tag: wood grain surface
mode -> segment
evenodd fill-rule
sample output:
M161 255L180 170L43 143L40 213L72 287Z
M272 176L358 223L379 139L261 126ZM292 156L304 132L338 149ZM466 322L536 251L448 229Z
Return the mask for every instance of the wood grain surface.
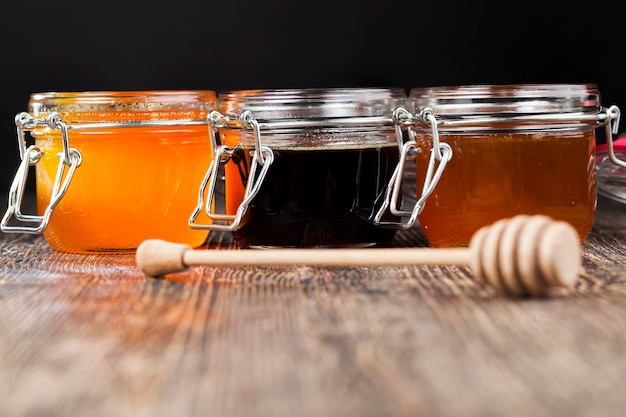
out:
M583 246L583 267L574 290L556 292L547 298L507 298L475 281L466 267L199 267L163 278L147 278L135 267L134 254L77 255L54 252L40 236L0 234L0 416L290 416L314 417L357 416L513 416L526 417L623 416L626 412L626 230L595 230ZM400 232L391 246L422 246L426 244L417 228ZM237 250L228 233L212 233L208 247L218 250Z

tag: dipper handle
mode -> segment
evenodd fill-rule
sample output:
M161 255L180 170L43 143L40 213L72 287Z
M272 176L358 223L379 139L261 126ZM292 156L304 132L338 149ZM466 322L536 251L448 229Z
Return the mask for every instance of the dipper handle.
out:
M137 250L136 257L137 266L148 276L160 276L183 271L192 266L213 265L248 266L295 265L340 266L390 266L421 265L456 265L468 263L470 254L466 248L446 249L422 248L378 248L356 249L325 249L321 248L293 249L278 249L208 250L195 250L189 246L157 239L143 241Z
M186 245L158 240L146 240L139 245L136 254L137 266L148 276L159 276L183 271L192 266L211 265L267 266L272 265L364 266L451 265L468 265L479 280L507 294L519 296L528 295L539 296L546 295L551 287L572 287L576 281L581 264L580 242L577 232L570 224L540 215L532 216L520 215L509 219L504 219L482 228L474 234L469 248L376 248L354 249L279 249L264 250L254 249L230 250L195 250Z

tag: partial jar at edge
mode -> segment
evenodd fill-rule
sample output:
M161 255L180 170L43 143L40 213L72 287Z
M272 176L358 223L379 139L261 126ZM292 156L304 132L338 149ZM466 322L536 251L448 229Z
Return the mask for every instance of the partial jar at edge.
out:
M617 164L610 158L609 145L606 143L602 143L597 146L596 158L598 185L598 206L594 226L598 228L608 228L613 229L626 228L626 166ZM626 134L623 134L612 142L612 146L614 154L620 161L626 161Z
M29 102L29 113L36 118L43 118L56 111L68 126L69 145L81 153L82 161L75 171L66 193L54 209L43 235L53 249L66 252L102 252L134 250L144 239L157 238L187 244L195 248L204 243L208 232L189 228L187 221L197 199L197 186L202 180L206 167L213 158L213 148L209 139L207 114L216 107L216 93L212 91L154 91L49 93L33 94ZM52 188L63 146L60 131L44 126L35 128L31 133L36 143L43 151L42 160L36 164L37 211L42 214L50 202Z
M391 118L396 107L405 105L406 93L401 89L374 88L368 89L337 89L256 90L235 91L220 93L217 110L235 119L244 111L249 111L260 124L268 126L260 129L261 145L270 148L275 158L256 196L251 202L240 225L232 231L239 247L364 247L387 243L394 237L395 229L374 225L374 218L383 201L387 187L398 161L400 151L393 123L381 124L367 121L376 118ZM254 134L250 129L236 128L222 128L219 134L221 144L232 149L232 156L225 166L225 205L228 213L235 213L241 203L250 173L250 158L256 147ZM271 126L292 121L310 123L324 122L323 125L285 128ZM348 125L342 124L341 120L353 120L364 118L362 122Z
M498 220L521 214L541 214L570 223L576 228L581 242L586 238L593 225L596 210L595 134L600 125L596 117L601 111L599 91L595 85L486 85L420 88L411 89L407 104L412 112L425 106L432 109L438 121L440 140L451 145L453 154L436 188L427 201L419 219L419 223L429 243L438 247L467 246L477 230ZM415 129L417 146L428 151L417 154L417 187L423 181L431 147L430 130Z

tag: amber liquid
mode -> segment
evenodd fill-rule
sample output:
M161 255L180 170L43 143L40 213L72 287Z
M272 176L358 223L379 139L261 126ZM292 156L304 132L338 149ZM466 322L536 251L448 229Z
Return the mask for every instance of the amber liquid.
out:
M593 130L588 131L566 132L463 135L441 135L440 139L452 146L453 155L433 193L428 199L419 220L425 236L433 246L446 247L468 245L474 233L480 228L503 218L508 218L518 214L546 214L558 220L567 221L575 227L582 242L590 231L595 217L596 205L595 136ZM421 148L428 151L418 154L417 169L418 190L423 181L430 153L430 136L418 137L416 141Z
M374 225L373 219L384 198L388 183L398 161L398 149L395 144L391 146L361 149L314 150L308 149L273 149L275 159L259 192L248 208L241 226L232 233L241 247L319 247L370 246L388 242L394 237L395 230ZM240 150L225 166L226 184L225 193L227 210L232 214L241 202L243 190L247 181L249 166L248 150ZM386 216L385 221L399 219Z
M44 235L50 246L57 250L67 252L116 251L133 250L145 239L158 238L187 244L194 247L201 245L207 238L207 231L193 229L187 224L197 202L198 188L213 156L205 125L177 127L129 127L101 130L70 131L70 146L77 149L82 153L82 163L76 170L66 194L54 210ZM59 161L57 154L63 150L59 133L47 130L33 131L37 143L46 153L36 167L38 211L41 215L48 205Z

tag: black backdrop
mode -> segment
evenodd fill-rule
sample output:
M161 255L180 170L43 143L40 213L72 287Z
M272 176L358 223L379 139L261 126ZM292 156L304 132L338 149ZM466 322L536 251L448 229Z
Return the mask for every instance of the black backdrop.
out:
M540 2L420 1L349 1L333 0L299 1L264 1L244 0L226 2L171 0L167 2L122 0L99 2L79 0L59 1L26 0L0 5L0 92L1 191L7 190L19 161L14 121L15 114L25 110L31 92L53 91L185 89L212 89L218 91L252 88L351 87L385 86L407 88L438 85L525 83L596 83L602 94L602 103L626 109L626 76L619 62L623 60L625 43L620 12L600 2Z

